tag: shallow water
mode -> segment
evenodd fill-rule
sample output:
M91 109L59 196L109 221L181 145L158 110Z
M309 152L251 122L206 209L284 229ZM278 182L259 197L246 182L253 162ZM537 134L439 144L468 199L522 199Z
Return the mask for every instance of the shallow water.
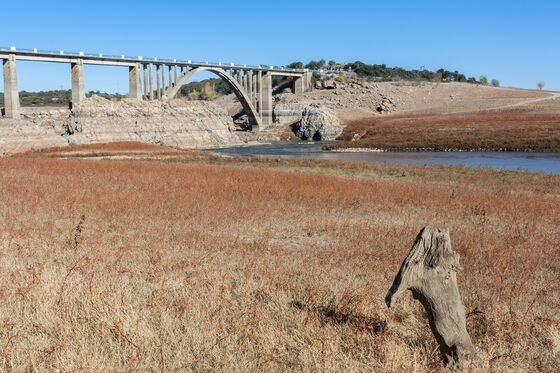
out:
M333 143L331 142L298 142L277 142L279 143L212 149L211 151L230 156L246 155L251 156L306 157L331 160L390 163L417 165L460 165L470 167L479 167L512 170L525 170L533 172L540 172L560 174L560 153L532 153L510 152L337 152L322 150L322 146Z

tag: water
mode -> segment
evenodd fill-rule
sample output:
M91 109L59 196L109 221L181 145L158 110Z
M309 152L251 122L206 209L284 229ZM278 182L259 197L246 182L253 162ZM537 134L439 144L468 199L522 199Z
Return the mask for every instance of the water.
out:
M217 149L212 149L211 151L230 156L241 156L300 157L307 157L328 160L390 163L414 165L460 165L470 167L479 167L512 170L525 170L533 172L560 174L560 153L531 153L509 152L380 152L337 152L322 150L322 146L333 143L331 142L300 143L288 142L280 142L270 144L233 147Z

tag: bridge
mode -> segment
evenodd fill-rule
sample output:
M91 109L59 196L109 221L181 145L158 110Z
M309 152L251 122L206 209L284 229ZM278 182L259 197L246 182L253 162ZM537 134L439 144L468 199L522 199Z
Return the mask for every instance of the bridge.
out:
M20 106L16 67L16 61L35 61L51 63L65 63L70 65L72 97L72 106L85 99L84 65L99 65L128 67L129 77L129 98L136 100L164 100L174 98L179 92L181 86L195 74L205 71L214 73L227 83L241 103L251 125L263 128L272 123L273 101L273 77L291 80L290 84L294 94L300 94L311 89L311 71L304 69L294 69L272 66L257 66L203 62L196 62L189 60L167 59L106 55L101 54L75 53L20 49L12 47L0 49L0 59L2 60L4 84L4 116L10 118L20 118Z

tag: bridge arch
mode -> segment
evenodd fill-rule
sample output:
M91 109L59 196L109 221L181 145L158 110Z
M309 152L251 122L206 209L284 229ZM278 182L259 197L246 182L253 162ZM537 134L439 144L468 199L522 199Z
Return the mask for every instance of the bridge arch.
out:
M251 124L261 127L261 118L255 107L252 103L249 97L243 88L232 75L223 69L214 67L207 67L201 66L192 69L186 72L178 78L174 85L166 90L163 97L169 99L174 98L177 94L182 86L189 78L198 73L205 71L211 72L215 74L225 81L230 87L242 105L248 117Z

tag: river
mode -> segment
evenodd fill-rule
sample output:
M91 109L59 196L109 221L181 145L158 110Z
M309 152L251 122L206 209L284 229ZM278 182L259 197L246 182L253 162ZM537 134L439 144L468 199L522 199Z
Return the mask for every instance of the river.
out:
M259 156L282 157L305 157L330 160L389 163L416 165L460 165L474 168L479 167L512 170L526 170L532 172L539 172L560 174L560 153L533 153L511 152L339 152L322 150L322 147L333 142L278 142L270 144L242 146L215 149L211 149L212 152L230 156Z

